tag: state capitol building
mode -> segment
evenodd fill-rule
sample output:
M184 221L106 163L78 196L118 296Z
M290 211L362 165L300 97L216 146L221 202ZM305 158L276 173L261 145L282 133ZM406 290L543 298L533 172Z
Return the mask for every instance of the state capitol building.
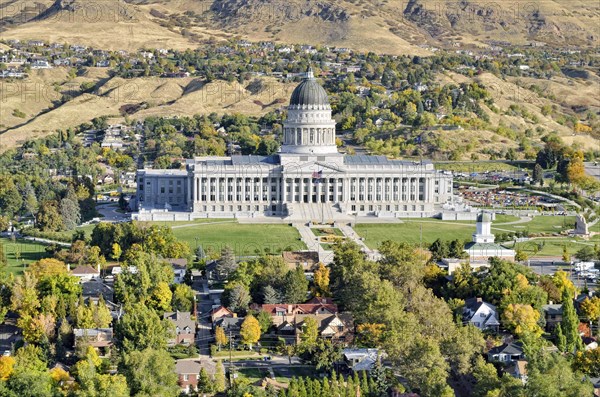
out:
M355 216L402 217L426 217L438 214L442 207L452 196L452 174L436 171L431 161L391 160L384 156L356 155L345 155L338 152L336 144L335 123L331 116L331 109L327 93L309 70L303 80L292 93L286 119L283 125L283 143L279 153L269 156L263 156L197 157L187 160L185 170L147 169L138 170L136 199L138 210L133 219L146 220L187 220L206 217L250 217L273 216L296 220L319 220L328 221L350 219Z

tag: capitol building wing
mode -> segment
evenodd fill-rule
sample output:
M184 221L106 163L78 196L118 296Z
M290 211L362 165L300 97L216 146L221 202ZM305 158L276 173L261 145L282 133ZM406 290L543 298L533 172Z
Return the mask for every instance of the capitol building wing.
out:
M353 216L406 217L434 216L452 196L452 175L436 170L430 161L391 160L384 156L344 155L337 151L334 121L326 92L309 71L304 79L292 93L287 118L283 126L283 144L279 153L269 156L198 157L187 160L185 170L168 170L148 169L138 170L137 179L138 188L136 197L138 212L133 218L141 220L185 220L204 217L242 217L275 216L299 220L321 220L325 221L349 219Z

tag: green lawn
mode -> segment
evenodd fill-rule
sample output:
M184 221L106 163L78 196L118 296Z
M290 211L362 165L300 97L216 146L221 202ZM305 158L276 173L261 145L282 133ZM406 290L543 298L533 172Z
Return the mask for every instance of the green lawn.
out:
M252 384L261 381L266 377L269 377L269 371L264 368L241 368L236 370L239 376L243 377L248 380Z
M300 240L300 236L296 229L288 225L278 224L240 224L234 221L222 223L200 222L187 222L190 226L174 225L173 232L176 238L189 244L193 250L196 246L196 242L201 245L206 253L217 252L227 245L234 249L235 255L254 255L265 252L278 253L284 250L297 250L306 249L305 244Z
M475 221L444 221L428 218L426 219L404 219L404 223L386 224L356 224L355 231L365 239L365 243L371 248L376 249L384 241L388 240L406 242L414 244L420 244L422 232L422 241L424 245L430 244L437 239L448 240L458 239L463 240L471 240L475 227ZM497 215L495 220L492 224L492 231L496 234L501 233L523 231L527 230L531 233L557 233L567 229L572 229L575 217L553 216L536 216L530 222L515 224L503 224L518 220L518 218L510 215Z
M24 265L34 262L47 256L44 245L26 240L18 239L14 242L12 240L5 238L0 238L0 244L2 244L8 263L8 267L3 270L16 274L19 274L23 272Z
M583 247L588 246L593 247L595 243L576 238L567 237L569 238L539 238L517 244L517 248L524 250L529 256L555 256L559 257L562 256L564 246L566 245L568 252L572 255ZM536 253L537 245L542 244L542 248ZM506 245L512 248L512 244L508 244Z
M389 240L414 244L419 244L422 229L422 241L424 245L430 244L437 239L448 240L460 239L461 240L469 240L475 230L475 225L471 222L467 223L447 222L432 220L420 221L406 221L400 224L357 224L355 230L359 236L364 237L367 247L374 249L378 248L383 241Z
M492 225L492 229L503 229L501 230L496 230L496 232L507 231L520 231L527 230L531 233L558 233L564 230L573 229L575 221L575 217L569 216L536 216L529 222L520 224L506 225L497 225L497 228Z
M273 370L275 376L275 380L280 383L288 383L294 377L298 378L303 377L314 378L316 375L316 371L314 367L310 366L291 366L289 367L274 367Z

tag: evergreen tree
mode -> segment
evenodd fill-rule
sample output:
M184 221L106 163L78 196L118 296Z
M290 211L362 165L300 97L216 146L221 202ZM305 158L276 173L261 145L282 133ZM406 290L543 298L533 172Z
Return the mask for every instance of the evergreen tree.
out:
M282 303L282 301L281 294L274 288L270 285L267 285L263 287L263 303L266 304L275 304Z
M566 346L566 339L562 331L562 327L560 323L558 323L555 328L554 332L555 332L556 341L556 345L560 352L565 352Z
M226 383L224 371L221 361L218 361L216 367L214 383L214 391L218 393L221 393L225 391L226 387Z
M213 383L204 367L200 369L197 385L198 391L202 393L209 393L213 392Z
M578 333L579 319L573 304L573 298L568 290L564 289L562 294L563 308L563 317L561 322L562 330L566 339L565 351L573 353L582 348L582 340Z
M286 302L290 304L297 303L303 303L306 299L307 292L308 288L308 280L307 280L302 267L298 266L295 270L288 272L285 277L284 286Z
M320 396L326 397L327 396L331 396L333 395L331 390L330 387L330 383L328 379L326 378L324 378Z
M362 371L360 382L360 388L361 396L368 396L369 394L368 378L367 373L366 371Z

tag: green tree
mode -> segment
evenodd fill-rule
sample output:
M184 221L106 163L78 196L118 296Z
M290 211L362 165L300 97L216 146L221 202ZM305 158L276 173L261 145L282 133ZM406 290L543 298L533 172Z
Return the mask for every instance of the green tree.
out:
M172 302L173 310L183 311L187 312L193 309L194 297L194 292L190 286L185 284L176 284L172 297Z
M249 313L244 320L241 326L240 334L242 343L246 344L251 350L253 345L254 344L259 341L261 333L260 325L257 319Z
M180 389L177 383L178 380L175 371L174 361L166 351L147 348L146 350L134 351L124 354L120 367L120 371L124 374L131 391L131 396L148 396L177 397L180 393Z
M584 247L577 251L575 254L578 260L583 261L592 261L596 255L594 250L593 247L589 246L584 246Z
M59 210L62 221L63 227L67 230L73 230L80 223L81 219L81 213L79 204L76 198L72 198L71 196L67 196L60 201Z
M171 303L173 295L169 286L165 281L160 281L153 290L150 298L148 304L153 308L159 312L165 312L171 310Z
M220 393L224 392L226 388L226 381L223 366L221 362L222 361L218 361L216 365L215 377L214 382L214 391Z
M284 294L286 299L286 303L303 303L306 299L308 288L309 283L305 276L303 268L301 266L297 266L295 270L290 271L286 274L284 282Z
M59 211L59 207L57 201L46 201L42 203L38 212L36 215L36 225L43 231L58 231L63 229L63 220Z
M263 334L268 332L272 325L272 319L271 315L267 312L263 310L259 310L256 316L256 317L260 325L261 331Z
M232 248L226 245L221 251L221 257L217 262L217 266L216 268L218 273L226 277L235 271L237 267L237 263L235 259L234 253Z
M214 385L212 380L209 376L205 368L203 367L200 371L197 386L198 392L203 393L212 393L214 388Z
M572 295L565 289L562 296L563 314L561 325L566 340L565 351L574 353L582 348L582 341L578 331L579 319L574 307Z
M306 317L302 325L302 332L300 336L301 344L301 349L306 350L312 350L315 346L317 342L319 334L318 325L317 321L312 317Z
M167 340L173 331L169 322L160 318L154 310L148 308L142 303L137 303L125 307L125 313L117 324L115 328L118 344L124 351L141 350L148 348L159 349L165 348Z

